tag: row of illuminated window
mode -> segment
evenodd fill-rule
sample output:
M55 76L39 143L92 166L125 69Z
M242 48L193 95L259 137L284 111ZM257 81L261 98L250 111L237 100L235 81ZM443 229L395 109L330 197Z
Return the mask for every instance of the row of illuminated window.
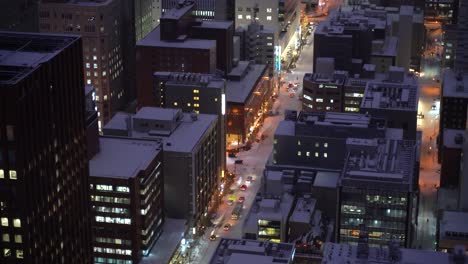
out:
M242 14L238 14L237 18L240 20L244 19L243 18L243 15ZM248 20L252 19L252 16L251 15L247 15L246 14L245 19ZM272 19L272 16L266 16L266 20L269 21L273 20ZM260 18L256 17L256 21L257 20Z
M93 209L98 212L112 213L121 214L129 214L129 210L126 208L110 207L98 206L94 206L93 204Z
M345 93L345 97L352 97L361 98L365 95L362 93Z
M142 195L146 195L146 194L151 188L153 191L153 187L154 181L156 181L160 174L160 170L159 172L158 170L154 176L150 181L151 182L146 183L146 187L142 190L140 190L140 194Z
M111 258L95 257L94 259L94 263L99 264L107 263L108 264L133 264L133 262L132 260L128 260L118 259Z
M5 217L2 217L0 218L1 226L6 226L7 228L10 224L11 221L14 227L19 228L21 227L21 220L17 218L12 219L11 218L9 222L9 218Z
M307 151L305 151L305 156L309 157L311 156L311 152ZM314 157L318 157L316 158L320 157L320 153L319 152L315 152L314 155ZM297 154L297 156L302 156L302 151L298 151ZM325 151L325 153L323 153L323 157L326 158L328 157L328 155Z
M93 71L93 76L95 77L99 77L99 73L95 71L94 73ZM106 71L102 71L102 75L103 77L107 76L107 72ZM89 71L87 71L86 74L87 77L91 77L91 72Z
M355 107L345 107L345 112L359 112L359 108Z
M252 12L252 8L248 7L246 7L245 10L247 12ZM266 12L268 13L272 13L272 8L266 8ZM237 10L241 12L243 11L243 8L242 7L238 7Z
M2 241L5 242L9 242L11 241L10 236L10 234L5 233L3 234L2 235ZM18 234L15 234L14 237L14 242L17 243L22 243L22 235Z
M130 218L126 218L114 217L95 216L96 223L97 222L101 222L117 224L124 224L129 225L131 224L131 220Z
M113 191L127 193L131 192L130 191L129 187L125 186L115 186L115 190L113 185L107 185L97 184L96 186L96 190L101 191L108 191L106 192ZM91 189L93 189L93 184L90 185Z
M323 103L324 101L324 99L322 98L316 98L315 101L319 103ZM329 99L329 100L330 103L334 103L335 102L334 99ZM309 96L308 96L307 97L311 99L308 100L314 100ZM304 95L304 96L306 99L306 95Z
M197 103L194 103L193 105L194 107L198 107L201 106ZM173 104L174 106L178 106L178 102L174 102ZM187 103L187 107L191 107L192 104L191 103ZM200 99L197 97L193 97L198 99L196 99L196 100Z
M120 249L110 248L94 247L94 252L102 253L113 254L128 255L132 255L132 251L127 249Z
M125 245L129 246L131 245L131 241L129 240L113 238L100 237L96 237L95 240L96 242L100 243L104 243L120 245Z
M198 16L208 16L213 17L215 16L215 12L214 11L204 10L196 10L192 12L193 15Z
M17 172L14 170L10 170L8 171L9 179L16 180L17 180ZM5 177L5 171L2 169L0 169L0 179L4 179Z
M314 146L317 148L320 147L320 143L319 142L315 142ZM328 144L326 141L324 144L323 142L323 147L326 148L328 148ZM297 143L298 146L302 146L300 145L302 144L300 140L298 140Z
M269 236L280 237L281 235L280 229L279 228L263 227L259 227L258 230L258 235L261 236Z
M12 251L14 251L8 248L4 248L3 251L3 255L5 258L10 257L12 257ZM25 258L24 257L23 250L15 249L16 253L15 254L16 258L21 259Z
M385 196L380 195L366 195L366 200L370 203L383 204L406 205L407 201L406 197Z
M370 231L372 232L367 232L368 235L370 239L390 239L396 237L394 236L398 236L401 241L405 241L404 240L406 236L403 234L384 232ZM340 235L345 236L349 236L358 237L360 232L359 230L353 229L340 229Z
M102 202L112 203L125 204L130 204L130 199L128 198L111 197L103 196L97 196L91 195L91 201Z

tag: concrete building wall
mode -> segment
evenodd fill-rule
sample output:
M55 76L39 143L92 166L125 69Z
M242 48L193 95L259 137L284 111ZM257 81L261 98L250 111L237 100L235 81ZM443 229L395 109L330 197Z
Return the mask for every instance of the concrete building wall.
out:
M164 202L167 214L167 217L173 218L184 219L182 218L190 219L195 210L193 201L193 181L192 177L194 177L192 169L194 165L191 155L184 153L171 152L165 151L163 155L164 159L163 165L164 167Z

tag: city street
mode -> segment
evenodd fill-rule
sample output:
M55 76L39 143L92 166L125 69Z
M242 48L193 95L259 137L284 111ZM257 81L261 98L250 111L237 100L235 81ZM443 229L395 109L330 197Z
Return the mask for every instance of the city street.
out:
M437 190L440 179L438 172L440 166L437 161L437 149L436 140L438 133L439 126L440 88L440 83L436 81L441 76L440 61L438 54L441 50L433 45L428 45L427 54L422 61L422 68L421 70L423 77L420 78L420 98L418 112L425 116L423 119L418 119L418 130L422 131L421 156L419 186L420 186L419 209L417 233L413 246L417 248L428 249L435 249L436 216ZM428 32L428 42L432 43L441 38L441 31L437 29L434 30L434 25L431 25L432 30ZM440 34L433 34L437 32Z

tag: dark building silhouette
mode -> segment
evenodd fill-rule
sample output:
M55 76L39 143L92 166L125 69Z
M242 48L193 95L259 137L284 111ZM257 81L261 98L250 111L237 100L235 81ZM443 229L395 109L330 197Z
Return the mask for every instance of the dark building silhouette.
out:
M82 57L82 43L80 37L74 36L0 32L0 202L0 231L2 235L0 263L71 263L82 264L91 263L91 233L88 202L88 163L85 130L85 108Z

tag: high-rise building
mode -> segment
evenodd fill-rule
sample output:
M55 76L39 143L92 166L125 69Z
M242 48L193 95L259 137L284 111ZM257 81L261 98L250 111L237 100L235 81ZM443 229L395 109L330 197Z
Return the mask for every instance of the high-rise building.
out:
M439 125L438 154L439 161L441 164L441 187L447 187L451 186L453 187L458 186L460 175L460 165L463 141L463 136L467 123L468 97L468 74L464 74L450 70L445 70L442 80L442 88L440 104L440 121Z
M0 1L0 9L2 13L0 17L0 30L17 31L24 31L33 32L37 31L37 0L17 0L15 1Z
M0 32L0 39L0 145L1 153L0 168L0 234L2 235L0 259L0 263L91 263L91 234L88 198L88 160L86 146L85 101L82 60L82 43L79 36L54 35Z
M275 63L281 63L275 60L275 46L277 41L275 31L273 28L265 27L257 22L253 22L246 28L240 27L236 29L236 34L239 38L240 43L239 52L239 60L244 61L255 61L256 64L262 64L269 65L272 70L274 69Z
M128 1L130 4L134 1L134 12L135 27L136 41L138 41L144 37L156 27L159 23L160 18L161 14L161 4L159 0L134 0L133 1Z
M132 1L102 0L93 1L87 0L77 1L58 1L40 2L39 7L39 31L44 32L55 32L71 34L80 34L83 38L83 64L85 84L94 86L96 94L96 102L98 109L99 128L109 121L113 114L125 105L126 101L132 92L132 82L131 73L134 59L134 55L135 35L131 18L133 14L129 11L128 4Z
M462 72L468 73L468 15L467 17L468 9L468 2L461 0L459 7L459 13L457 27L459 31L457 35L457 44L455 56L454 66L455 70Z

